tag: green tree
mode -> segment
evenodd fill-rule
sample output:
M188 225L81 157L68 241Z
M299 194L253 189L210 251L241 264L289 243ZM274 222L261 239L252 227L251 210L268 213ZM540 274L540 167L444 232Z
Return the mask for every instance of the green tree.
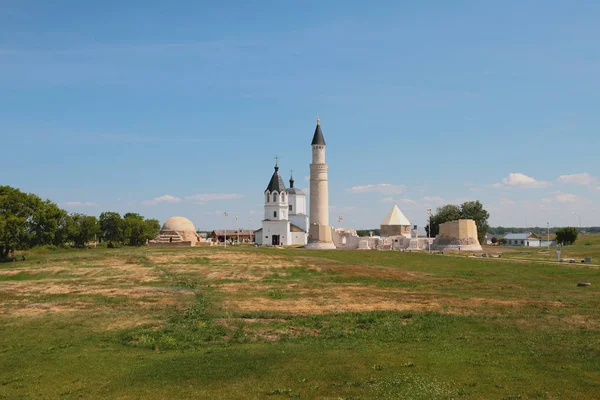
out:
M53 244L56 246L66 246L73 234L73 221L72 217L65 212L60 218L57 223L57 229L54 236Z
M485 243L485 236L489 228L488 222L489 214L483 207L480 201L468 201L459 206L453 205L445 205L437 208L436 213L431 215L430 220L431 232L430 236L435 238L439 233L439 225L446 222L461 219L474 219L478 232L478 239L480 243ZM429 223L424 229L429 233Z
M40 245L52 244L58 227L58 221L67 214L54 203L48 200L43 201L36 195L22 192L18 189L7 186L0 186L0 258L6 258L10 252Z
M140 246L146 244L147 240L153 239L159 233L160 228L159 222L155 219L145 220L144 217L136 213L128 213L124 215L123 220L125 244L132 246Z
M556 239L557 243L564 245L569 245L573 244L576 240L578 236L578 229L574 227L566 227L560 228L555 230Z
M67 216L67 212L61 209L55 204L49 200L41 201L36 195L34 202L35 205L32 210L32 217L30 221L30 245L35 246L46 245L55 243L55 238L58 232L61 221ZM64 240L63 242L59 244L64 244Z
M436 213L431 215L429 222L424 229L429 233L430 237L435 237L439 232L439 225L442 223L459 219L461 218L461 210L459 206L453 205L444 205L436 209ZM431 226L431 233L428 232Z
M479 243L485 244L485 238L487 231L488 233L489 226L488 224L489 214L483 207L482 203L479 201L469 201L463 203L460 208L461 212L461 219L471 219L475 221L477 227L478 237Z
M72 224L68 229L69 235L69 240L73 243L75 247L84 247L86 244L95 240L100 232L98 221L95 216L89 216L82 214L75 214L70 215L70 220L67 225Z
M27 246L27 221L31 216L30 206L28 201L27 194L8 186L0 186L0 258L5 258L13 251Z
M102 239L110 244L123 242L124 238L124 223L119 213L115 212L104 212L100 214L99 220L100 230L100 235Z
M144 244L149 240L151 240L155 238L158 234L160 230L160 224L158 220L154 219L149 219L144 221L144 235L142 239L142 244Z

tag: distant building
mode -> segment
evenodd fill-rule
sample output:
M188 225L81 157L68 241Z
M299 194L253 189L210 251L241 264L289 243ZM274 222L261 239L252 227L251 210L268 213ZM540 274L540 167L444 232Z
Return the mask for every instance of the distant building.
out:
M206 244L204 242L196 232L196 230L192 222L184 217L176 216L168 219L163 225L158 235L155 239L148 242L148 246L194 246L202 244Z
M399 209L395 203L391 210L387 215L380 225L380 231L382 236L394 236L401 235L411 239L411 224L404 214Z
M489 233L486 233L485 240L486 245L490 245L494 244L493 242L493 238L496 237L497 239L497 236L493 234Z
M228 241L235 241L246 242L254 242L254 231L249 229L232 229L230 230L213 230L210 235L210 238L214 241L220 242L224 242L226 237Z
M541 247L541 242L540 237L530 232L526 232L524 233L509 233L504 236L505 242L506 240L506 245L512 246Z

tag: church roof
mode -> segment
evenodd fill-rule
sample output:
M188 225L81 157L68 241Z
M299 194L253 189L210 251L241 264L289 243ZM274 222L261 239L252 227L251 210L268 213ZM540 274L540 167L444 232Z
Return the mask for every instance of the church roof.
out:
M285 191L289 194L293 194L297 195L302 194L302 195L306 194L301 190L296 188L289 188Z
M317 124L313 138L311 145L326 145L320 126L320 119L317 119Z
M274 192L274 191L281 192L285 191L286 189L283 181L281 177L278 172L279 167L276 164L274 168L275 169L267 188L265 191Z
M304 193L302 190L295 188L294 187L294 182L293 176L291 176L289 181L290 187L285 191L289 194L300 194L304 195Z
M404 226L411 225L410 223L403 213L402 213L395 203L393 207L381 224L382 225L399 225Z
M292 223L290 223L290 232L305 232L306 234L306 231L296 225Z

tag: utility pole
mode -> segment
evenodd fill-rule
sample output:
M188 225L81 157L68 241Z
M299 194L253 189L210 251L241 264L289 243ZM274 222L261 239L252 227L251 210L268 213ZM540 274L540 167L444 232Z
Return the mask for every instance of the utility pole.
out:
M225 222L224 240L224 245L226 249L227 247L227 221L228 213L226 212L224 212Z
M249 231L250 229L249 238L251 239L253 236L252 222L252 218L249 218ZM254 243L255 241L255 236L254 238Z
M550 243L549 226L549 222L547 222L547 241L548 253L550 250Z
M578 217L578 219L579 225L578 223L579 228L579 232L581 232L581 218L580 214L576 213L578 212L573 212L573 216L574 215Z
M235 217L236 221L237 238L237 244L239 245L240 242L239 237L239 229L238 216Z
M431 244L430 240L431 232L431 212L432 212L431 208L427 208L428 220L429 227L428 232L428 252L431 253Z

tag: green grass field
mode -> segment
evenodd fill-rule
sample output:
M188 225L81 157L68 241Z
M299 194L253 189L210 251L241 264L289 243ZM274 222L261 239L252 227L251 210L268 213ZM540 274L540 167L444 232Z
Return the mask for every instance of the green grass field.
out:
M302 249L232 248L134 248L28 252L26 262L0 264L0 399L144 399L149 398L248 399L445 399L468 398L495 399L600 399L600 266L600 241L590 235L564 250L563 257L593 257L593 264L555 262L556 256L541 249L507 249L496 246L485 251L503 253L501 258L470 257L465 254L434 255L411 253L366 251L311 251ZM591 287L577 287L580 281L591 282Z

